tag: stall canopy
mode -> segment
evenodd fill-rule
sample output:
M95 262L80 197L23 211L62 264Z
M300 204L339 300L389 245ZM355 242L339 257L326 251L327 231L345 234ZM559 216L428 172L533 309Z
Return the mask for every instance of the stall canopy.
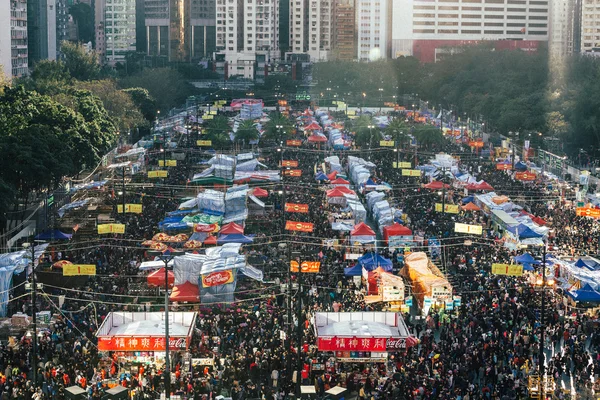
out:
M203 243L205 245L217 245L217 240L216 236L210 236L206 238Z
M347 276L362 276L362 266L358 264L355 265L351 267L345 268L344 269L344 275Z
M263 188L254 188L252 194L256 197L261 198L268 197L268 193L267 190L261 189Z
M242 234L221 234L217 239L217 244L233 243L237 243L248 244L253 242L253 237Z
M351 236L373 236L376 234L375 233L368 225L363 222L360 223L354 226L353 230L351 232Z
M527 165L519 161L515 164L514 169L517 171L526 171L528 169Z
M441 189L445 187L447 190L451 186L440 181L433 181L428 184L424 185L424 187L428 189L437 190Z
M331 181L332 186L333 185L349 185L350 183L350 182L342 178L337 178Z
M364 255L358 259L358 264L363 268L368 271L372 271L380 267L387 272L392 270L392 261L378 254L373 253L369 253Z
M327 142L327 137L323 135L319 134L314 134L308 137L308 142L315 143L323 143Z
M540 261L536 260L531 254L527 253L522 254L522 255L515 257L515 262L519 263L536 264L540 264Z
M400 224L396 223L392 224L394 225L387 226L383 228L383 233L385 241L386 240L388 240L390 236L407 236L412 235L412 231L408 228Z
M328 180L327 175L322 172L320 172L315 175L315 180L320 181L324 181Z
M463 206L461 206L462 210L467 211L480 211L480 208L475 204L471 202Z
M338 171L333 170L335 171L333 171L328 174L327 175L328 180L332 181L336 179L338 172Z
M582 287L575 291L567 291L567 295L568 294L577 302L593 302L595 303L600 302L600 293L596 291L593 287L592 288L588 282Z
M35 236L36 241L37 240L67 240L71 239L72 235L73 234L68 234L64 233L57 229L53 229L55 230L49 230L41 233Z
M574 265L580 268L585 268L592 271L596 271L600 270L600 263L594 259L590 258L579 258L575 263Z
M494 188L486 182L484 181L483 181L479 183L472 183L467 185L466 188L468 190L473 190L490 191L494 191Z
M185 302L189 302L191 303L196 302L200 302L199 287L188 281L180 285L174 286L174 287L170 296L170 301Z
M304 127L304 130L322 130L321 126L317 123L316 122L312 122L312 123Z
M164 267L160 269L153 272L148 275L147 280L148 284L151 286L164 287L165 283L165 272ZM172 287L174 283L174 274L172 271L168 271L168 283L169 287ZM165 264L161 261L160 261L163 265Z
M529 227L523 224L520 224L516 226L509 226L508 225L507 230L514 234L518 236L519 239L523 239L540 238L544 236L544 235L536 232Z
M223 225L219 233L222 235L227 234L244 234L244 227L234 222L232 222L227 224Z

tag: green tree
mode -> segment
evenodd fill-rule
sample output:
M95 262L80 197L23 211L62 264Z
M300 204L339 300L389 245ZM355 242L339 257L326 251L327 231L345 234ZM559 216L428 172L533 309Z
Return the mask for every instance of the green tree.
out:
M210 120L208 124L207 123L205 138L212 141L213 148L222 149L227 148L231 146L231 141L229 135L231 129L227 118L223 116L216 116L214 119Z
M237 131L235 133L235 143L241 143L243 147L244 147L250 143L250 141L257 140L259 136L259 133L257 129L252 120L246 120L239 124Z
M261 143L278 144L282 141L284 142L291 137L294 131L294 127L289 118L282 114L277 112L272 112L269 116L269 121L265 125L265 130L261 138Z
M445 140L439 128L432 125L415 125L412 134L417 141L417 145L421 148L433 149L440 148L444 143L445 145Z
M85 3L76 3L69 7L69 13L73 18L77 25L78 37L78 41L85 43L91 42L93 45L95 41L94 26L94 20L91 6Z
M150 95L147 89L141 88L130 88L122 90L129 95L134 103L139 109L143 116L147 121L155 121L157 113L157 107L155 99Z
M100 77L101 69L99 63L98 56L95 51L88 51L84 46L80 44L63 41L61 44L61 50L63 54L65 66L72 78L83 81L87 81L97 79Z
M385 129L385 134L391 137L395 141L397 146L402 147L410 140L409 132L409 128L404 119L400 118L394 118Z

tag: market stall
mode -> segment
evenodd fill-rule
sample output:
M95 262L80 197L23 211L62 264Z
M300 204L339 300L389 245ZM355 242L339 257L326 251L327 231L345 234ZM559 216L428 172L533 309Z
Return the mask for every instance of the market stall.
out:
M413 288L413 294L417 300L420 308L427 311L430 306L439 307L445 307L447 300L452 300L452 287L446 278L436 266L429 260L424 252L416 252L410 254L405 257L405 266L401 272L405 276L411 281Z

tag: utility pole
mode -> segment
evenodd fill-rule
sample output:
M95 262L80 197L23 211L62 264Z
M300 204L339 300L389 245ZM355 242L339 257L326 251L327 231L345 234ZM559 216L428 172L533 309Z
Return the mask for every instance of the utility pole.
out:
M166 144L166 131L163 131L163 167L165 170L166 172L166 151L167 153ZM166 183L167 177L163 178L163 184L166 185Z
M302 290L303 278L302 267L300 257L297 257L298 269L298 295L296 300L297 302L297 320L298 324L297 335L297 375L296 390L297 398L300 398L301 394L302 376L303 365L302 354L302 338L303 334L302 307Z
M125 206L126 201L125 196L125 166L123 166L122 169L122 208L123 216L122 220L125 221Z
M440 106L440 130L443 135L443 109L441 105Z
M31 291L31 298L32 320L33 327L32 338L32 354L31 367L32 367L34 387L37 388L37 320L36 309L37 295L36 297L37 284L35 270L35 239L30 243L24 243L23 246L31 250L31 255L30 253L32 270L31 277L32 280L29 288Z
M545 400L545 387L546 383L545 374L545 355L544 351L545 329L545 315L544 317L545 309L545 301L546 279L546 243L544 240L543 244L542 267L542 280L541 303L540 331L539 361L540 381L540 399Z

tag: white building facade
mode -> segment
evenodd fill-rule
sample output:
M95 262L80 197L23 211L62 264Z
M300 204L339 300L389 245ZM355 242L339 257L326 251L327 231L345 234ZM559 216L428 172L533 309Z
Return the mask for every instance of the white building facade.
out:
M11 27L10 20L11 10L10 3L5 1L0 1L0 64L5 78L10 79L12 76L11 45Z
M357 58L362 61L372 61L390 56L389 55L390 44L392 0L356 0L356 19L357 41Z
M290 48L291 52L296 54L305 53L309 55L311 61L325 61L329 59L332 51L334 15L335 11L335 0L290 0Z
M95 0L98 2L104 2L104 16L103 20L104 36L103 56L106 63L113 66L117 63L125 61L127 53L136 51L136 0Z
M600 55L600 1L596 0L582 0L581 9L581 53L595 56Z
M27 0L10 0L10 28L11 50L11 57L12 77L19 77L27 75L29 73L28 64L28 43L27 20ZM5 2L9 2L6 0L2 1Z

